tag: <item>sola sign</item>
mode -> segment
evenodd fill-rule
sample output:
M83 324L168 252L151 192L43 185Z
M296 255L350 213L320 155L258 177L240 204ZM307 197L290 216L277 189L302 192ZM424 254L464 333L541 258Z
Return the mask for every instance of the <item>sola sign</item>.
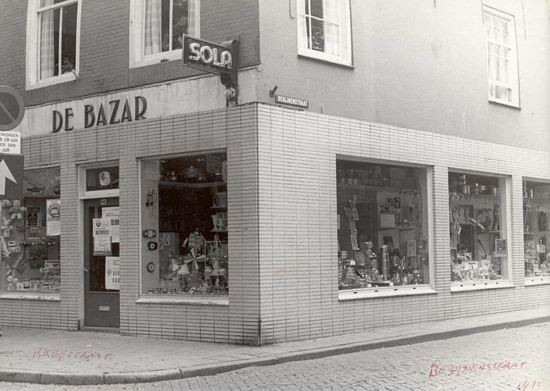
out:
M230 71L233 81L237 81L238 55L238 40L233 40L223 44L219 44L183 35L183 64L197 69L216 74L220 74L224 71Z

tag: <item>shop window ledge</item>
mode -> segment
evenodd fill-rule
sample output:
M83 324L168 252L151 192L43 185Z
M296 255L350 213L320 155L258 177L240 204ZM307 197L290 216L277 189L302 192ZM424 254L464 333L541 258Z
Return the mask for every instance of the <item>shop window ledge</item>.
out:
M168 297L164 295L144 295L139 298L136 302L138 304L169 304L192 305L226 306L230 305L229 304L229 299L227 296L221 297L206 297L198 295L193 297L188 296L184 297Z
M528 286L543 285L550 284L550 276L538 276L536 277L525 277L525 285Z
M0 292L0 299L21 300L26 300L47 301L60 301L60 294L37 293L35 292Z
M388 287L366 288L354 290L353 289L347 290L342 290L338 292L338 300L343 301L374 298L385 297L392 297L418 295L435 294L439 293L428 285L411 285L409 286L396 286Z
M514 288L516 286L510 282L506 280L488 280L488 281L454 282L451 286L451 292L458 292L471 291L482 290L493 289Z

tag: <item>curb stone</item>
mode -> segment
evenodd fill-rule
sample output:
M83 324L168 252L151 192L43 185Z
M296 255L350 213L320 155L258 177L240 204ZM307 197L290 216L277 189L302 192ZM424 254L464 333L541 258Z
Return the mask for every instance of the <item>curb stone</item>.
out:
M12 369L0 369L0 382L16 382L67 385L84 385L142 383L172 380L202 376L209 376L255 366L263 366L286 363L296 361L322 358L330 356L405 345L445 339L508 328L516 328L538 323L550 322L550 316L541 317L501 323L477 326L464 329L456 329L409 336L400 336L367 342L356 342L293 352L282 352L258 357L257 359L251 359L220 362L209 365L160 370L154 370L142 372L96 373L83 374L73 373L19 371Z

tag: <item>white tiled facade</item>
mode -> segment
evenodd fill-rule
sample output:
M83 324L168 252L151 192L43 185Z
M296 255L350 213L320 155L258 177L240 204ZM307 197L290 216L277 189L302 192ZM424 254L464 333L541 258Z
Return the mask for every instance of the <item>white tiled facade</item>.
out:
M61 166L62 231L61 242L62 288L59 300L15 299L0 298L0 325L77 329L83 315L82 235L78 195L78 168L82 165L101 162L118 162L120 169L121 278L120 301L120 333L127 335L147 335L161 338L246 344L263 344L351 333L369 329L547 306L550 295L550 285L525 286L523 259L523 220L522 177L550 181L550 154L501 145L283 108L266 104L250 104L232 108L153 119L130 124L26 138L23 142L26 169L48 166ZM140 274L145 266L141 261L139 159L221 150L228 152L229 304L194 304L174 301L156 302L140 299ZM433 221L432 258L434 294L339 300L337 266L336 161L339 156L431 167ZM510 180L511 280L514 287L452 293L449 261L448 168L508 176Z

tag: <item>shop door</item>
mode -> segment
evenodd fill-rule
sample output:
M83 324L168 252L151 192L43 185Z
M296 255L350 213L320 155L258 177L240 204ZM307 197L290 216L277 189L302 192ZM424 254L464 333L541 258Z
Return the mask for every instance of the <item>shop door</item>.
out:
M103 198L84 201L84 300L85 307L84 320L84 326L91 327L119 327L120 321L119 294L119 263L118 208L119 202L118 198Z

